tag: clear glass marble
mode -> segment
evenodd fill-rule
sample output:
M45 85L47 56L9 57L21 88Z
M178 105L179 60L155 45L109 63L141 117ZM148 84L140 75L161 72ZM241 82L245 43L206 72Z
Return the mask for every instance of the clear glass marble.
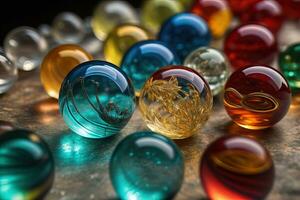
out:
M18 73L17 68L13 64L7 57L4 53L2 49L0 49L0 94L4 93L10 89L16 81L18 77Z

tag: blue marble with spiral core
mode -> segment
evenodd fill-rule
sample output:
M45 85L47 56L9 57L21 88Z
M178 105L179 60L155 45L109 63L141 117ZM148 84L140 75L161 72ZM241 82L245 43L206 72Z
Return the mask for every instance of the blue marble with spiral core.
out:
M211 33L207 24L202 18L193 14L189 13L181 13L176 15L175 15L169 19L162 25L158 38L169 46L176 51L177 55L179 56L182 63L183 63L186 56L194 50L200 47L204 46L208 46L210 43L212 38Z
M154 40L148 40L142 41L137 43L130 48L124 56L121 65L121 67L125 72L131 79L138 95L140 90L143 86L146 81L153 73L159 69L164 66L180 64L179 57L164 43L160 41Z
M103 61L98 61L94 60L80 64L69 73L64 80L61 87L59 97L59 104L60 110L65 122L72 131L84 137L91 138L103 138L108 137L117 133L125 126L130 119L136 107L136 102L134 89L128 77L121 69L110 63Z
M137 132L129 135L119 143L114 151L110 161L110 176L112 184L120 199L153 200L172 199L180 189L183 180L184 172L184 163L182 155L175 143L169 139L156 133L148 131L141 132Z
M0 200L23 200L42 199L52 187L54 176L54 163L52 155L46 143L36 134L27 130L13 130L0 132Z

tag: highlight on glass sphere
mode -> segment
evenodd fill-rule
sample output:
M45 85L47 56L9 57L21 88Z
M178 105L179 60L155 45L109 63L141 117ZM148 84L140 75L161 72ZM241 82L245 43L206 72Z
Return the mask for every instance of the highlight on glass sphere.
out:
M22 27L18 27L10 31L6 36L4 40L4 50L7 56L13 63L17 68L26 71L30 71L38 67L39 67L41 61L48 47L46 39L36 30L33 28L24 26Z
M108 62L95 60L82 63L72 70L65 78L60 89L59 100L59 105L61 114L65 122L72 131L84 137L97 139L111 136L117 134L127 124L134 112L136 100L133 85L125 73L118 67Z
M190 68L182 66L168 66L162 68L154 73L146 82L141 91L139 99L139 107L143 118L147 125L152 131L160 133L172 139L182 139L190 137L199 132L209 118L212 109L213 99L211 91L204 78L194 70Z
M71 12L65 12L58 14L54 19L52 25L52 29L51 29L53 37L57 43L61 44L70 43L78 43L82 40L86 33L84 23L82 19L76 14Z
M129 135L122 140L117 146L114 151L110 161L109 171L112 184L120 199L172 199L179 190L182 184L184 175L184 161L180 150L173 141L159 134L148 131L141 132L136 132Z
M275 177L274 166L271 155L269 153L260 143L252 139L244 137L230 135L232 136L224 136L219 138L210 144L203 153L201 160L199 172L202 185L209 199L222 199L226 200L241 199L265 199L272 188Z
M249 66L235 71L229 78L225 86L224 97L224 106L228 114L235 123L244 128L256 130L268 128L276 124L285 116L289 109L291 102L291 91L287 81L278 71L271 67L258 65L256 66Z
M18 71L16 67L5 54L3 50L3 49L0 48L0 94L7 92L14 84L17 80L18 78Z

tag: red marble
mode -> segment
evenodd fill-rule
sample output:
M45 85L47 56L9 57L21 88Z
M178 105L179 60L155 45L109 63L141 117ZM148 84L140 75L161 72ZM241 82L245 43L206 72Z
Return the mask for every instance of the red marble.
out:
M223 136L209 145L202 156L200 168L200 175L202 184L209 199L215 200L219 199L226 200L237 200L264 199L270 191L273 185L274 179L274 167L272 159L267 150L260 144L254 140L245 137L235 136Z
M294 19L300 19L300 1L298 0L277 0L281 5L283 9L284 14L287 18Z
M283 11L281 6L277 1L273 0L262 0L250 6L245 12L240 15L240 19L243 24L251 23L258 24L265 26L270 29L273 33L277 33L281 27L284 18L283 15Z
M228 58L233 68L238 69L246 66L253 65L267 65L271 63L274 59L278 50L277 45L276 39L271 31L265 27L260 25L252 24L243 25L236 28L229 34L225 40L224 47L224 51Z
M239 15L242 13L252 5L262 0L227 0L234 14Z

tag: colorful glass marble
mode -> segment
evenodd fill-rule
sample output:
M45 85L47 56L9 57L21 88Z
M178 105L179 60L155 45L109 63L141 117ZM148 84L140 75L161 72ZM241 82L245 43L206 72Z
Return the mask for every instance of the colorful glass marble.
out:
M108 33L112 31L112 29L118 25L125 23L131 23L136 24L139 22L139 18L134 8L129 4L125 1L117 0L111 1L105 0L107 1L102 1L96 8L93 15L92 20L92 27L93 31L97 37L101 40L105 39Z
M189 67L195 70L199 73L202 74L205 79L208 83L212 92L213 96L218 94L222 91L226 81L229 75L230 71L229 67L229 63L225 55L219 51L213 48L207 47L202 47L198 49L197 49L187 56L187 57L184 62L184 65Z
M286 49L280 53L278 62L280 68L288 82L291 88L294 93L299 93L300 91L300 43L296 43L291 45Z
M149 40L152 36L147 30L137 25L123 24L124 25L117 26L113 31L109 33L104 43L103 49L103 53L106 60L118 66L119 66L123 57L126 52L131 46L139 41L145 40Z
M227 0L228 4L230 5L231 9L234 13L234 14L239 15L243 13L252 5L262 0Z
M241 13L240 17L240 21L244 24L252 23L255 24L259 24L264 26L270 29L273 33L277 33L280 29L283 22L283 12L281 7L280 4L278 4L276 0L262 0L250 6L245 12Z
M84 137L91 138L101 138L108 137L117 133L125 126L131 117L135 109L135 96L134 89L130 81L126 75L121 69L110 63L103 61L89 61L79 65L75 68L67 75L62 84L59 97L59 104L60 110L65 122L72 131Z
M249 138L238 136L223 136L210 144L203 154L201 159L200 172L201 181L204 189L209 199L221 199L225 200L242 199L265 199L272 188L275 176L273 161L268 151L260 144L254 140Z
M225 85L224 100L224 105L227 112L234 122L242 127L249 129L264 129L272 126L282 119L288 111L291 101L291 92L288 83L280 73L273 68L265 66L251 66L249 67L243 68L236 71L232 74Z
M148 126L151 130L162 134L172 139L182 139L187 138L197 133L202 128L209 117L211 112L213 99L209 86L201 75L200 75L194 70L190 68L182 66L171 66L162 68L153 74L148 80L141 91L139 102L139 107L143 118Z
M4 53L2 49L0 47L0 94L7 92L13 85L16 81L18 78L18 71L16 67L7 57Z
M228 58L232 66L236 69L247 66L252 65L267 65L271 63L274 59L276 55L277 51L277 44L276 39L271 31L263 26L254 24L249 24L247 25L243 25L238 27L231 32L228 36L225 41L224 47L224 51Z
M192 12L197 15L204 18L206 20L211 31L213 36L217 38L222 37L225 33L229 27L232 20L232 14L230 8L225 0L196 0L191 9L191 13Z
M284 13L285 16L291 19L300 19L300 1L298 0L277 0L281 5L283 9Z
M54 162L50 150L45 142L36 134L27 130L16 130L1 132L0 135L0 154L1 158L0 165L0 196L2 200L7 200L18 199L22 200L41 199L44 197L51 188L54 178Z
M40 62L47 49L47 42L44 37L40 34L34 29L30 27L19 27L9 32L5 38L4 43L4 49L9 59L13 62L16 67L22 70L28 71L32 70L36 68L40 65Z
M124 57L122 61L121 68L125 71L132 81L138 95L140 90L146 81L155 71L164 66L169 65L175 65L180 63L179 59L175 53L171 50L162 42L154 40L149 40L143 41L137 43L128 50Z
M87 61L92 60L92 56L79 46L74 44L63 44L65 45L60 45L51 50L45 57L43 61L41 66L40 75L41 81L48 95L54 98L58 99L61 84L68 73L79 64Z
M205 21L201 18L193 14L187 13L182 13L174 16L165 22L160 31L159 36L159 40L163 41L173 49L174 49L182 62L183 62L185 58L189 53L198 48L202 46L208 46L211 40L211 34L209 29Z
M118 144L112 155L110 163L110 177L113 185L120 199L138 199L142 200L157 199L172 199L179 190L183 182L184 170L184 163L182 154L175 143L163 136L152 132L137 132L129 135Z
M178 1L155 0L154 0L145 0L142 9L141 13L142 23L145 27L149 27L150 30L155 33L158 32L162 24L170 17L174 15L183 11L184 9L183 5Z
M61 44L68 43L78 43L82 40L85 35L85 29L83 20L80 17L74 13L68 12L63 12L56 16L52 24L52 33L53 37L56 41L57 42Z

